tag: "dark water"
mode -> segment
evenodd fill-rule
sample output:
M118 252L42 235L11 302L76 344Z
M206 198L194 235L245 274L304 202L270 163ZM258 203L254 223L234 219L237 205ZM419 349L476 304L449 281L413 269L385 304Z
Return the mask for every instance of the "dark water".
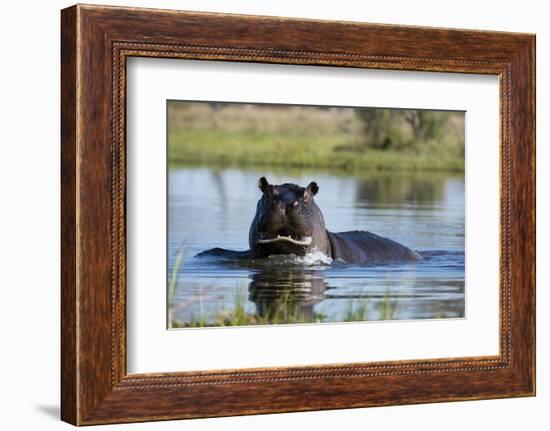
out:
M175 326L204 326L354 321L365 320L455 318L464 316L464 188L464 177L459 175L374 173L357 175L335 175L324 172L300 172L289 175L260 170L193 168L171 167L169 171L168 243L169 279L174 279L169 291L171 310L170 315ZM294 182L304 186L315 179L321 189L315 199L324 214L327 227L330 231L367 230L400 242L420 252L425 258L422 262L368 266L353 266L330 261L320 254L304 258L280 257L254 261L230 261L219 258L194 258L197 253L213 247L241 250L248 249L248 231L260 194L257 186L258 178L264 174L271 183ZM175 264L179 252L179 265Z

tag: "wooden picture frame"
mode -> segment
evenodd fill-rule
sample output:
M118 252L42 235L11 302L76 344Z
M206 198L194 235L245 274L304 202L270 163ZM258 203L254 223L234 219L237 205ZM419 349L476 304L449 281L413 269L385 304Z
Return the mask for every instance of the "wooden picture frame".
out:
M527 396L535 395L535 35L431 28L125 8L77 5L63 10L61 30L62 232L61 418L65 421L78 425L298 411ZM350 67L401 70L455 72L498 75L500 84L501 213L500 224L500 355L494 356L217 371L141 374L126 374L125 150L125 64L130 56Z

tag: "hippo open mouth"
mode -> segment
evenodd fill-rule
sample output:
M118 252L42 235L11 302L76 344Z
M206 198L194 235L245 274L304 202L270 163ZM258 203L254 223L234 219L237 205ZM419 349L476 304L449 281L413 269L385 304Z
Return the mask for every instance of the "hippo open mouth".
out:
M288 254L305 255L313 242L313 237L303 233L296 232L295 230L285 227L285 228L267 232L258 232L255 241L255 247L261 255L284 254Z
M312 237L308 236L297 239L291 237L290 235L286 236L277 235L276 237L264 239L258 239L256 244L271 244L277 242L288 242L295 245L305 246L309 246L312 242Z

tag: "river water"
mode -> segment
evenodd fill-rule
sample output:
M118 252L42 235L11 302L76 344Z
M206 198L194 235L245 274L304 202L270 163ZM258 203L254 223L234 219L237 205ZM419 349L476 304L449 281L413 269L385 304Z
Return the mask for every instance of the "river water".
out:
M465 311L464 255L465 241L465 188L463 175L435 173L386 173L342 174L314 171L273 172L269 170L216 169L203 167L170 167L168 177L168 263L170 319L175 327L330 322L369 320L463 318ZM304 186L315 180L321 188L315 199L324 215L327 228L332 231L366 230L397 241L421 253L425 259L420 262L396 264L361 266L331 262L321 255L308 256L304 258L282 257L252 261L232 261L215 257L195 258L196 253L215 247L237 250L248 250L248 232L260 194L257 184L260 176L266 176L271 184L290 182Z

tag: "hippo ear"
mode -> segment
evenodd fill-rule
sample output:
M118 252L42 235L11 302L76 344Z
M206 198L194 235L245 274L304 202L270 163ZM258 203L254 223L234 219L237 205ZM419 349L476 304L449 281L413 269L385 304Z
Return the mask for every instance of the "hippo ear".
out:
M310 192L313 196L317 194L319 190L319 188L316 182L311 182L307 187L307 189L306 190Z
M265 193L266 192L267 192L269 188L269 184L266 178L265 177L261 177L259 180L259 181L258 185L261 191Z

